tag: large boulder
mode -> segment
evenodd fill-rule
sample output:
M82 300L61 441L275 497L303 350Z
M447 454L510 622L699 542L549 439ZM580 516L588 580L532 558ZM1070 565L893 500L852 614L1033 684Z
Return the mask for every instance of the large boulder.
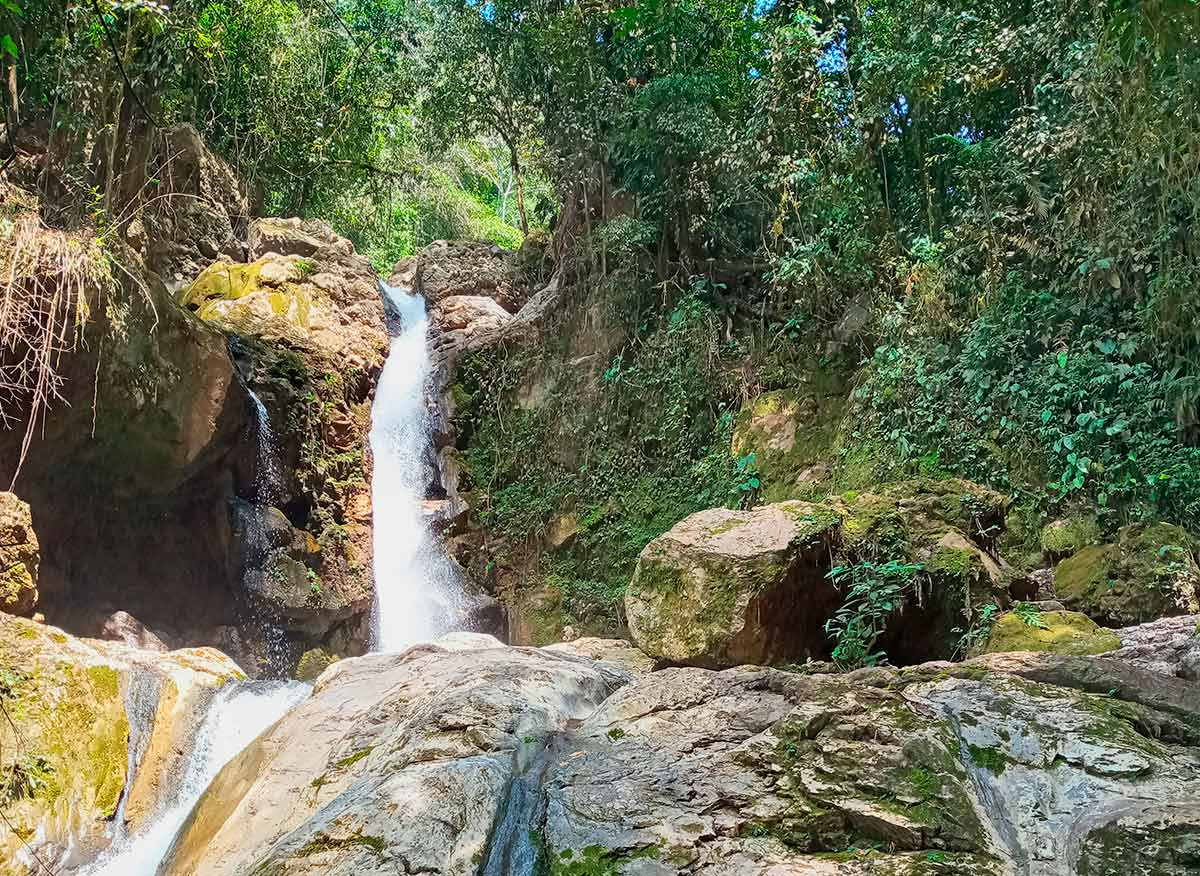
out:
M668 662L718 666L817 656L827 649L821 626L838 602L836 591L825 577L840 518L828 509L798 501L762 506L750 511L712 509L692 515L646 546L641 554L625 598L625 612L634 642L651 657Z
M906 663L952 655L960 646L960 635L985 604L1007 605L1018 578L987 549L1003 525L1008 500L999 494L963 480L913 480L833 497L818 503L793 501L761 506L749 512L713 508L688 517L643 549L623 603L632 638L645 653L662 662L713 667L824 658L832 647L824 626L847 595L832 583L869 574L892 560L909 567L911 574L877 644L892 658Z
M404 653L347 659L331 665L318 680L312 696L229 764L214 781L190 817L160 873L164 876L236 876L252 872L334 876L406 873L474 875L479 870L497 814L520 772L551 738L587 716L628 676L613 666L553 652L507 648L491 637L458 634L435 644L418 646Z
M37 586L40 558L39 545L33 527L29 505L10 492L0 492L0 612L19 615L29 614L36 605L38 596Z
M1197 542L1186 530L1167 523L1133 525L1121 528L1114 543L1085 546L1055 568L1055 595L1069 608L1083 612L1099 622L1114 626L1132 625L1166 616L1200 612L1200 566L1196 565Z
M0 834L0 875L17 876L35 872L33 858L52 868L73 866L107 846L119 803L128 832L139 830L172 796L204 706L225 683L245 677L234 663L215 650L198 648L159 654L113 642L76 639L55 628L0 614L0 701L6 717L0 724L0 811L8 828Z

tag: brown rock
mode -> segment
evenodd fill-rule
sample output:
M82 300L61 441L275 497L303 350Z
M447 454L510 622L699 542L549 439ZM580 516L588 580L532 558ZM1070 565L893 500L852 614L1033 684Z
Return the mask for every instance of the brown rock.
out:
M28 505L11 492L0 492L0 611L18 615L27 615L34 609L38 599L38 577L40 558L39 543L33 529L30 509Z

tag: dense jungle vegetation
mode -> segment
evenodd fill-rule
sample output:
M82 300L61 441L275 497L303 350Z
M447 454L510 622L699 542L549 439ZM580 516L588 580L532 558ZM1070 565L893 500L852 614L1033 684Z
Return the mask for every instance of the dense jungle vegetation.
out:
M47 223L121 229L153 194L155 179L130 170L145 132L186 120L251 184L258 210L327 218L383 268L437 237L482 237L511 248L548 230L573 309L545 349L513 349L466 363L458 390L466 458L482 522L501 535L487 566L519 566L563 590L570 619L609 615L641 546L688 512L715 504L756 502L773 488L752 455L730 456L729 441L741 403L766 390L829 386L812 439L831 466L821 488L847 490L907 473L962 475L1012 494L1031 523L1080 511L1107 527L1148 517L1200 528L1200 7L1195 0L755 0L633 0L614 4L552 0L133 0L66 3L2 0L8 145L20 130L40 130L49 145L41 179ZM565 551L530 547L567 511L581 532ZM604 357L594 387L570 374L580 352ZM548 404L521 407L513 398L538 380L552 387Z

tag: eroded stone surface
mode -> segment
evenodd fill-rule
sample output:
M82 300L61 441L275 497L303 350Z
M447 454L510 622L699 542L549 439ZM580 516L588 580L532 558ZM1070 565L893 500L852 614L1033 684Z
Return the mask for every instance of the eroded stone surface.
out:
M164 876L219 876L252 873L324 876L413 873L474 875L484 853L490 831L519 752L587 716L628 676L613 666L552 652L504 647L487 635L458 634L441 644L420 645L404 653L339 660L322 674L312 696L223 770L193 813L163 871Z

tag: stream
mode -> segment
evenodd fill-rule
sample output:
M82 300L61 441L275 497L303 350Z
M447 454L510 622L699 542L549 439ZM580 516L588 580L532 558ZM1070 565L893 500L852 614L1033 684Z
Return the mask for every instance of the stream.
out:
M247 681L228 684L215 694L196 732L190 754L177 778L175 792L145 829L125 838L119 836L108 851L78 871L81 876L153 876L184 821L218 772L260 734L309 695L310 686L299 682L269 681ZM148 728L139 728L141 733L148 734Z
M373 651L395 651L446 632L458 617L458 582L423 513L423 501L434 474L426 391L431 369L425 300L380 283L393 337L373 403L370 441L374 462L372 483L376 592L372 644ZM309 695L311 686L294 681L248 681L229 684L213 696L195 732L192 748L174 780L175 789L146 828L128 835L123 829L124 799L115 822L112 847L76 872L77 876L154 876L187 817L220 770L268 728ZM280 478L269 417L261 399L250 393L257 417L258 467L255 501L262 506L270 503ZM129 781L131 785L153 727L155 696L134 684L127 709L131 719ZM511 810L515 813L528 807L518 800Z

